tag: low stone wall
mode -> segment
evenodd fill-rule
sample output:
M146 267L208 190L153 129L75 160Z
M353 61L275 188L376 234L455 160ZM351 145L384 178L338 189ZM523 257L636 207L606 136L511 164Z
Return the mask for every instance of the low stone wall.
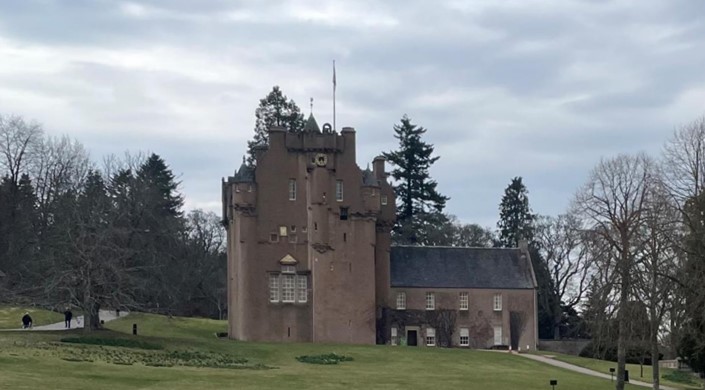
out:
M540 339L539 342L539 350L543 351L552 352L571 355L578 355L590 342L590 340L582 339L560 340L548 340Z

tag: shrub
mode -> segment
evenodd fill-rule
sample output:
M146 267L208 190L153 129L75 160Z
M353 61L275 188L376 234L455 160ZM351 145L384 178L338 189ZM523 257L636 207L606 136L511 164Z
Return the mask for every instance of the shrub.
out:
M672 382L685 384L692 385L696 385L698 384L692 374L687 372L681 371L671 371L661 376L662 378L668 380Z
M344 361L352 361L353 358L345 356L335 354L334 352L329 354L313 355L305 355L296 357L296 360L303 363L313 364L330 365L337 364Z

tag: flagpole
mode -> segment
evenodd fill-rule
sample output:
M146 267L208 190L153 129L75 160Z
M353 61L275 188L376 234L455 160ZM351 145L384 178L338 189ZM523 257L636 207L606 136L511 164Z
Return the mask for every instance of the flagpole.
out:
M335 60L333 60L333 130L336 131L336 86L337 82L336 81Z

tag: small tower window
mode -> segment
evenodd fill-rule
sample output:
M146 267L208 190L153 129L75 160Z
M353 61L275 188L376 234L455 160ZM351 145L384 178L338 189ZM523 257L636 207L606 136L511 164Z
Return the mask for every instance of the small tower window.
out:
M287 228L286 226L280 226L279 229L279 236L286 237L288 235Z
M270 236L270 242L272 242L274 243L279 241L279 237L278 234L274 233L271 233Z
M349 207L341 207L340 210L340 220L348 220Z
M386 195L382 195L380 199L381 199L381 205L387 205L388 199L387 201L387 197Z
M343 201L343 181L341 180L336 180L336 201L340 201L339 202Z
M297 200L296 199L297 186L296 179L289 179L288 192L289 200L293 201Z

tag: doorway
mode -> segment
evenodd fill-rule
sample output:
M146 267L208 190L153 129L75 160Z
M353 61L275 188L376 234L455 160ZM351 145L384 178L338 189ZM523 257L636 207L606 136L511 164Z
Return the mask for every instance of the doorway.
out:
M416 330L408 330L407 333L407 346L417 346L418 344L418 334Z

